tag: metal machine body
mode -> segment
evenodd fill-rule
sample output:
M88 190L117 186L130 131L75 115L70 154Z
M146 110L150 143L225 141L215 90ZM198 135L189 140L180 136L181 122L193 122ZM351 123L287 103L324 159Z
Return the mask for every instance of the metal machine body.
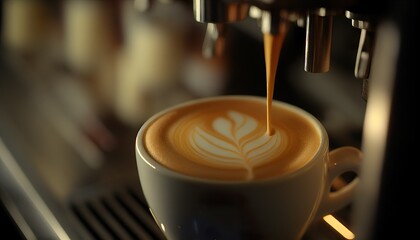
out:
M276 34L281 20L291 25L280 57L275 97L302 106L322 120L330 134L332 147L348 144L360 147L365 155L360 178L360 188L353 204L338 214L359 240L372 240L388 238L407 239L411 231L399 215L417 209L410 192L404 192L414 183L417 140L414 135L416 129L413 114L416 110L413 82L417 72L416 60L419 53L419 40L414 33L418 28L418 1L383 1L379 4L373 1L235 0L154 0L133 0L130 4L142 14L153 8L155 1L167 4L182 2L188 6L193 20L200 24L207 24L203 40L203 54L206 58L225 57L231 70L230 80L225 93L265 95L264 58L260 36L264 33ZM73 77L60 61L51 63L27 54L21 55L2 45L0 60L0 199L25 239L133 239L152 240L163 239L148 210L140 190L133 151L133 140L139 128L124 124L112 114L96 116L103 125L80 126L58 94L63 79ZM345 239L323 223L318 223L309 229L303 240L329 239L340 240ZM2 2L25 2L51 4L51 1L8 0ZM99 139L113 139L113 149ZM6 19L6 11L10 6L2 5L2 19ZM413 159L402 158L408 153ZM31 11L26 4L23 11ZM81 99L73 98L74 102L80 103ZM115 8L117 1L110 1ZM88 1L94 3L109 1ZM82 0L77 3L89 2Z

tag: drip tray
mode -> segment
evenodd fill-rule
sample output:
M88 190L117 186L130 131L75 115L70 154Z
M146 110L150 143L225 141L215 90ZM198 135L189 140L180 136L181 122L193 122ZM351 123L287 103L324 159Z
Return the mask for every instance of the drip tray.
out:
M149 211L145 201L142 195L138 190L131 187L122 187L114 191L105 192L92 196L84 196L70 202L70 208L77 218L82 224L90 238L99 240L106 239L133 239L156 240L165 239L160 230L154 221Z

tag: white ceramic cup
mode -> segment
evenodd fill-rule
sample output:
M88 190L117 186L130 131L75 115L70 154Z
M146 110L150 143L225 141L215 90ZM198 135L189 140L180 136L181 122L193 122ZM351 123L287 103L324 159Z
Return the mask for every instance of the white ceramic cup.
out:
M307 162L304 166L294 171L267 180L235 181L212 180L188 176L172 170L162 165L150 156L144 145L143 136L149 125L168 110L156 114L141 127L136 138L136 157L140 183L151 212L165 236L170 240L234 240L238 239L277 240L292 240L301 239L312 222L317 219L341 209L352 201L354 191L358 182L358 173L361 161L361 152L353 147L342 147L329 151L329 141L327 133L322 125L317 119L307 112L290 104L274 101L273 104L285 104L303 118L308 119L320 131L321 143L314 157ZM351 182L334 192L330 191L333 180L347 172L353 172L357 175ZM169 110L202 101L211 101L211 98L195 100L173 107Z

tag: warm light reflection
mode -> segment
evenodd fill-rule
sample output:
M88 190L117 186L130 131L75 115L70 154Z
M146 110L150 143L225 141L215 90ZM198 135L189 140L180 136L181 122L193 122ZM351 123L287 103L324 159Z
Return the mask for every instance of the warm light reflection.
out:
M257 19L261 18L262 13L261 9L258 9L260 8L254 6L250 6L249 11L249 16L253 18Z
M381 184L382 174L388 140L388 133L390 125L392 103L394 88L395 77L398 60L400 43L398 27L389 23L383 23L376 31L377 40L375 44L375 52L372 61L371 73L369 83L369 99L367 104L362 143L363 159L360 170L360 183L354 199L354 204L352 216L353 228L359 239L365 239L370 236L375 222L378 201Z
M162 231L163 232L167 231L165 229L165 225L163 223L159 223L159 222L156 218L154 214L154 213L150 207L149 210L154 220L160 227Z
M332 227L345 238L348 239L354 239L355 237L355 235L346 227L332 215L327 215L323 217L324 221L326 222Z

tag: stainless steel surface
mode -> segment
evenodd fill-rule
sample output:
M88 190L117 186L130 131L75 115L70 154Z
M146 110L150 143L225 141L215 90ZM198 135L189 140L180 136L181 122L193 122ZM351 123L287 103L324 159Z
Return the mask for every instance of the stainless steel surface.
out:
M361 79L365 79L369 78L371 62L373 52L374 34L374 33L365 29L361 29L361 32L359 46L357 53L356 61L355 66L355 77Z
M345 16L351 20L353 27L360 29L360 37L359 44L356 57L354 73L355 77L363 80L362 96L366 101L368 97L368 92L369 78L372 59L374 53L376 32L377 25L378 20L378 16L375 14L367 15L369 14L360 14L350 11L346 11Z
M302 16L306 16L306 34L305 53L304 68L305 72L318 73L328 72L330 68L330 63L333 28L333 15L342 15L347 8L353 7L356 1L347 1L343 2L335 1L314 1L312 2L269 0L234 1L230 0L194 0L194 14L196 21L207 23L224 23L244 20L248 14L253 15L250 11L256 8L261 9L260 17L256 18L260 25L262 33L268 33L277 34L280 21L288 21L292 20L281 16L281 12L290 12L289 15L297 15L301 17L293 19L298 25L302 25ZM245 6L250 8L249 13L237 10L237 6ZM231 14L230 11L236 11Z
M235 1L225 1L203 0L193 0L193 6L194 16L197 22L215 23L228 22L244 20L248 14L249 5L245 2Z
M333 27L333 17L325 9L325 13L321 14L311 12L307 14L306 27L305 59L304 68L305 71L313 73L328 72L330 68L330 61L332 41Z
M199 22L208 23L202 49L203 55L208 58L220 56L224 53L225 35L225 27L221 23L244 20L248 15L249 5L245 3L231 2L227 3L227 2L208 0L193 0L193 11L195 19Z
M220 57L224 54L225 48L225 26L215 23L208 23L203 43L203 49L202 47L203 56L207 58Z

